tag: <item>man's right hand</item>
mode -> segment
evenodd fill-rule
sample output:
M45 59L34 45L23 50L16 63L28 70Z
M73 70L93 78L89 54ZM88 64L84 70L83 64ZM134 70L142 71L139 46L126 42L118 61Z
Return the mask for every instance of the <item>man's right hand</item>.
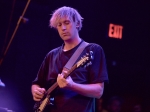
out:
M31 89L34 101L40 101L43 97L46 91L45 88L41 88L37 85L32 85Z

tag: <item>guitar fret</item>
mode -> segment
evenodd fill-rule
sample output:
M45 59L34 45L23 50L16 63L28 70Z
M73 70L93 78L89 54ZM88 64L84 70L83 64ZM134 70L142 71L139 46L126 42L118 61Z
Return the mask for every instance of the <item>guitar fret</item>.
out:
M58 83L56 82L48 89L46 94L50 94L58 85Z

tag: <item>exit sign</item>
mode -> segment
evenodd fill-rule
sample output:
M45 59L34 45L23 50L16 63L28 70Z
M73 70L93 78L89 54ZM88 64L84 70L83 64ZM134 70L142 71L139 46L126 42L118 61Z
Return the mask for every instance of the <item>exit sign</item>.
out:
M113 38L122 39L122 35L123 27L122 25L118 25L110 23L109 26L108 36L111 38Z

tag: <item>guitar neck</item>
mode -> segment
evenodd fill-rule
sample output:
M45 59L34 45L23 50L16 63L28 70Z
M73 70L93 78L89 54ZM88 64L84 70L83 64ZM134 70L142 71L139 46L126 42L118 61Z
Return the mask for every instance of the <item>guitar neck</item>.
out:
M58 85L58 83L56 81L47 91L46 93L47 95L51 93Z

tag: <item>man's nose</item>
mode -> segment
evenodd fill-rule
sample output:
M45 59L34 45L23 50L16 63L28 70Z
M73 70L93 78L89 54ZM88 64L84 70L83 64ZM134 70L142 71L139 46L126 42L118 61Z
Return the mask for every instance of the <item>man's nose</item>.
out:
M62 25L62 30L65 30L66 28L66 26L64 25Z

